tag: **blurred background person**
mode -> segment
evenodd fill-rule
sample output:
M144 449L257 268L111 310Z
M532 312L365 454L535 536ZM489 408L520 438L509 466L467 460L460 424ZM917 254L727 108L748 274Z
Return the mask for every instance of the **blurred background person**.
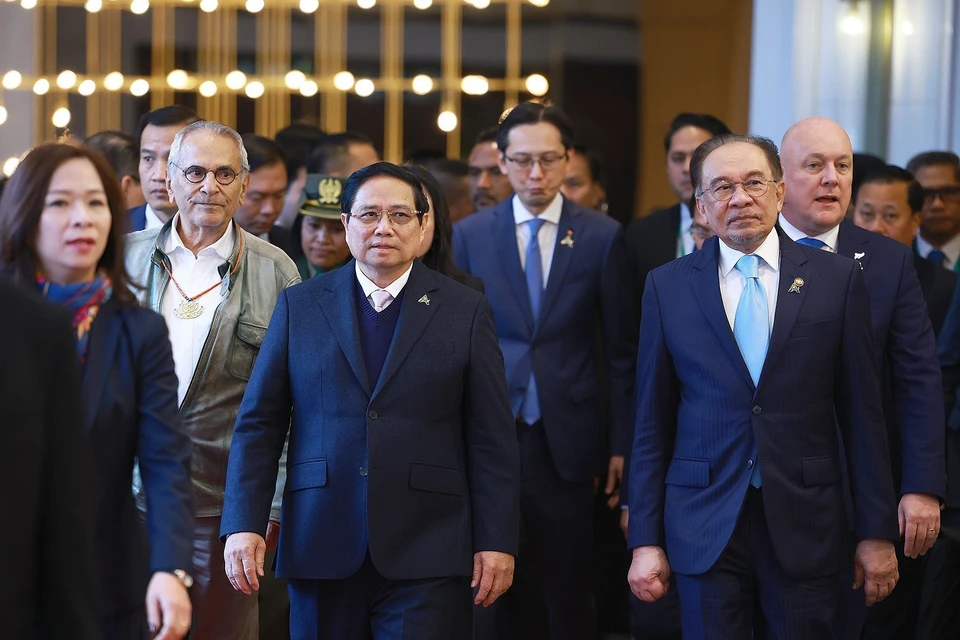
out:
M907 163L907 168L914 176L924 190L924 200L919 231L914 245L917 253L931 261L955 272L960 271L960 157L950 151L932 151L916 155Z
M290 232L276 223L283 210L286 195L287 179L287 171L284 157L278 145L268 138L246 133L242 138L248 157L250 168L250 182L246 193L235 214L235 220L244 230L283 250L287 255L292 257L293 250Z
M177 416L176 378L166 326L160 315L139 307L130 289L123 259L126 208L115 175L100 153L78 145L55 143L38 146L21 161L0 201L0 244L3 248L0 272L24 288L34 289L70 314L76 339L74 352L83 374L83 424L94 453L94 499L91 505L96 519L97 575L100 625L105 638L127 639L142 636L147 623L164 638L183 638L190 627L191 606L188 594L193 520L189 472L190 442ZM145 537L131 490L135 458L139 466L149 505Z
M278 131L275 136L275 141L284 156L288 179L283 210L276 223L285 228L290 228L298 215L307 174L307 159L315 147L322 141L326 134L320 128L308 123L298 122L290 125Z
M450 220L454 223L475 212L471 195L471 185L468 166L464 161L448 158L441 152L428 152L411 153L406 161L407 165L419 165L428 171L436 181L445 200Z
M87 138L84 143L86 146L99 150L106 158L119 180L126 207L130 209L143 206L146 202L141 186L138 167L139 157L139 151L136 140L132 135L119 131L101 131Z
M340 196L345 182L344 178L337 176L321 176L310 174L304 190L305 201L291 231L292 240L297 252L294 259L302 280L307 280L315 276L338 268L348 262L351 258L344 227L340 217Z
M607 186L605 169L602 157L596 152L577 143L571 150L561 191L567 198L586 208L603 212L607 212L606 192Z
M424 264L432 269L482 293L484 289L482 279L463 272L454 264L452 252L452 234L453 226L447 204L438 181L430 171L420 165L405 165L405 167L419 179L428 201L430 215L425 218L423 235L418 256Z
M702 249L703 245L707 240L715 235L715 232L710 228L709 223L706 218L697 208L695 204L696 200L694 196L688 203L692 210L693 217L689 232L694 241L695 249L698 251Z
M471 186L471 196L474 210L477 211L494 206L507 199L513 192L513 188L506 174L501 171L498 163L500 156L497 146L497 135L499 128L495 126L481 131L468 157L468 169Z

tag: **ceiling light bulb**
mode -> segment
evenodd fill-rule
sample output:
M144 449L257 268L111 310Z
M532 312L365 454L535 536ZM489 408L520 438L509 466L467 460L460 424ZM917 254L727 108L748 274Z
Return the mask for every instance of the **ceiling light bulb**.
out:
M448 133L453 131L457 128L458 120L456 115L448 110L442 112L438 115L437 122L438 127L443 131Z
M17 89L21 84L23 79L21 73L15 70L11 70L4 74L2 81L2 86L7 89Z
M432 0L413 0L413 4L415 8L422 10L429 9L432 5Z
M199 7L203 12L211 13L217 10L219 5L218 0L201 0Z
M175 69L168 74L166 80L168 85L175 90L183 90L187 88L189 84L189 77L185 70Z
M251 13L257 13L264 9L265 4L264 0L247 0L245 6L246 10Z
M334 75L333 82L335 88L341 91L348 91L354 86L355 80L353 74L347 71L342 71Z
M434 84L432 78L427 75L422 74L415 76L412 80L412 89L415 94L420 95L425 95L432 91Z
M141 78L133 81L130 86L130 93L135 96L140 97L144 95L149 92L150 88L149 82L146 80Z
M319 7L319 0L300 0L300 10L304 13L310 14L316 12Z
M247 81L245 74L237 69L227 74L225 78L225 83L228 88L232 90L237 91L243 88Z
M66 90L72 88L77 83L77 76L73 71L65 70L59 74L56 80L56 83L59 88Z
M96 90L96 84L92 79L88 79L81 82L78 87L78 93L84 96L89 96L93 94Z
M71 114L68 108L62 107L55 110L52 116L51 121L54 126L58 128L63 128L67 126L71 119Z
M217 93L218 88L216 83L208 80L200 84L198 88L199 93L204 97L209 98L213 96Z
M299 91L303 96L308 97L314 96L318 92L319 88L316 82L312 80L307 80L303 82L299 88Z
M865 33L866 27L863 21L859 16L851 14L846 16L841 20L840 27L843 32L849 35L861 35Z
M488 81L484 76L476 75L468 75L463 78L461 82L461 90L468 95L484 95L489 89L489 85Z
M540 8L545 7L548 5L550 0L529 0L532 5Z
M109 91L117 91L122 88L124 81L124 76L119 72L115 71L108 74L105 77L103 81L103 86Z
M15 157L11 157L4 161L2 169L4 174L9 177L13 174L20 162L19 158Z
M476 8L481 10L486 8L490 6L490 0L472 0L470 3Z
M546 78L540 74L532 74L525 79L525 87L529 93L535 96L540 97L546 94L549 89L549 84Z
M252 99L256 99L260 97L264 94L265 90L264 86L261 82L257 81L252 81L246 85L245 90L246 95Z
M34 83L33 90L36 95L43 95L47 93L50 89L50 85L49 81L44 78L40 78Z
M149 0L132 0L130 7L130 11L135 14L141 15L148 11L150 7Z
M31 9L35 8L37 4L37 0L21 0L21 6L25 9Z
M369 9L373 8L376 4L376 0L357 0L357 4L359 8L364 9Z
M6 121L8 117L8 112L6 108L4 106L0 105L0 125L4 124Z
M96 13L101 10L103 5L102 0L87 0L84 5L84 7L88 12L92 13Z
M288 88L295 91L299 89L306 80L306 77L304 73L298 70L290 70L285 76L285 83Z
M374 92L375 86L372 80L368 79L361 79L356 82L354 89L356 94L362 97L368 97Z

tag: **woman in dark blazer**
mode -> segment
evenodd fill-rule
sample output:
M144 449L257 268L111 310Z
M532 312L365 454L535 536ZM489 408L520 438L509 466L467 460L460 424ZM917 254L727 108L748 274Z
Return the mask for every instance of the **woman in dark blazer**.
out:
M190 439L180 426L177 403L177 383L167 331L162 316L136 305L123 265L123 235L127 222L122 195L113 172L100 153L68 143L50 143L35 148L24 159L6 185L0 203L0 274L25 287L34 289L69 313L76 338L76 358L82 374L83 424L94 454L94 482L89 504L96 522L96 570L90 585L99 595L99 620L105 639L144 638L147 624L164 639L182 639L189 629L191 610L187 589L192 580L182 569L191 566L193 515L189 475ZM131 487L135 458L147 491L146 532L134 502Z
M419 179L424 189L430 208L421 245L421 254L418 256L425 265L479 292L484 293L483 280L457 268L452 258L452 224L447 203L436 178L425 168L419 165L409 164L404 166Z

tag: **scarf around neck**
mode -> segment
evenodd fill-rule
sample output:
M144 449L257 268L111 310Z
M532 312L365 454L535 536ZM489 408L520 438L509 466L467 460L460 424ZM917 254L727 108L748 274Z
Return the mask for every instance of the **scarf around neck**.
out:
M112 292L112 284L108 277L102 276L91 281L64 285L57 284L38 276L36 280L38 289L49 301L69 311L71 315L71 321L77 341L77 354L81 365L85 365L90 330L101 306L110 299Z

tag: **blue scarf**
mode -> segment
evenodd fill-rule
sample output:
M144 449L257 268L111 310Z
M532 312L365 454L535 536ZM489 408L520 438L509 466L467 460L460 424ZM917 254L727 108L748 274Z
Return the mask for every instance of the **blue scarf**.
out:
M90 282L62 285L37 277L37 284L39 291L51 302L70 311L72 324L77 340L77 354L81 365L85 365L90 331L100 307L112 296L112 285L110 280L105 277L98 278Z

